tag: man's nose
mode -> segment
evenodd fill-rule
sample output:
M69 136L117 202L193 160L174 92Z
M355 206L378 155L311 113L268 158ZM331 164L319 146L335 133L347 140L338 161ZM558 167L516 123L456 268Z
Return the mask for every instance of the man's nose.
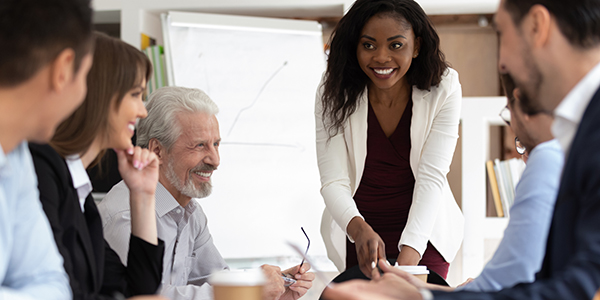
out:
M218 150L219 149L215 146L211 146L209 150L209 151L208 155L204 158L203 162L210 165L214 166L216 168L219 166L220 162L220 158Z

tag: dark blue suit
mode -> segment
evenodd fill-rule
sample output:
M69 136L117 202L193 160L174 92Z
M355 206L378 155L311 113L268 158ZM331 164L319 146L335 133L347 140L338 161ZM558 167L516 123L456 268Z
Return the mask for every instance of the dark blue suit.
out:
M434 292L435 299L560 299L591 299L600 287L600 90L597 90L585 112L570 148L570 152L565 165L548 238L546 253L541 270L536 276L535 282L527 284L520 284L512 288L495 293L476 293L462 292L446 293Z

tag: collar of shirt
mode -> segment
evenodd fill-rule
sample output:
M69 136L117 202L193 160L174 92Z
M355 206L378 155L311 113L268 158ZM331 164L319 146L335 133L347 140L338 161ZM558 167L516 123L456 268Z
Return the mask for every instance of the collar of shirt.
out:
M156 190L156 208L157 216L160 218L172 211L182 207L179 203L162 184L158 182ZM196 206L196 202L194 198L192 198L188 205L184 209L191 213L195 210ZM181 214L181 211L177 212Z
M82 212L84 212L84 208L85 200L92 190L93 189L88 175L79 156L80 155L71 155L66 157L66 161L73 183L74 187L77 191Z
M4 172L4 170L7 166L7 162L6 164L7 159L3 149L1 145L0 146L0 175L1 177Z
M573 139L585 111L591 99L600 86L600 62L581 80L577 84L567 95L561 102L554 111L555 119L552 125L552 132L554 136L559 142L566 157L567 156Z

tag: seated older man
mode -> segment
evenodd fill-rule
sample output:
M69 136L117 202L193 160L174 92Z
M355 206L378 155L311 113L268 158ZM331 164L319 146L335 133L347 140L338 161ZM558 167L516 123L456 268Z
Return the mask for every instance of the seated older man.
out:
M207 225L207 218L201 207L195 199L207 197L211 192L212 187L210 177L220 163L218 148L221 140L216 116L218 109L215 103L201 90L178 87L164 87L153 93L147 105L148 117L139 122L137 144L142 147L147 147L158 156L160 165L159 172L159 181L156 192L156 210L158 235L165 243L165 251L163 277L160 293L172 299L211 299L212 289L206 282L212 271L226 269L227 265L215 246ZM105 237L110 245L119 255L124 264L126 264L130 232L130 211L127 187L122 181L112 188L98 207L102 217ZM296 266L282 272L294 276L297 282L285 288L280 268L267 265L261 266L267 278L265 293L265 299L277 299L294 300L303 296L312 285L314 273L306 273L310 267L306 263L301 266Z

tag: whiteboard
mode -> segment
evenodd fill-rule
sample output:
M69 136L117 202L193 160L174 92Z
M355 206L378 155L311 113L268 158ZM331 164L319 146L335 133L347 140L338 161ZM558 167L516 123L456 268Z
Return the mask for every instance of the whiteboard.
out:
M318 22L190 13L171 12L163 16L163 28L170 81L171 85L203 89L216 103L220 110L218 116L222 141L220 148L221 165L213 175L213 195L199 201L209 219L209 228L219 251L227 259L298 256L285 242L291 241L305 248L307 241L300 229L302 225L312 241L309 256L327 256L319 230L324 203L319 192L320 184L316 158L314 109L315 93L325 66L321 28Z

